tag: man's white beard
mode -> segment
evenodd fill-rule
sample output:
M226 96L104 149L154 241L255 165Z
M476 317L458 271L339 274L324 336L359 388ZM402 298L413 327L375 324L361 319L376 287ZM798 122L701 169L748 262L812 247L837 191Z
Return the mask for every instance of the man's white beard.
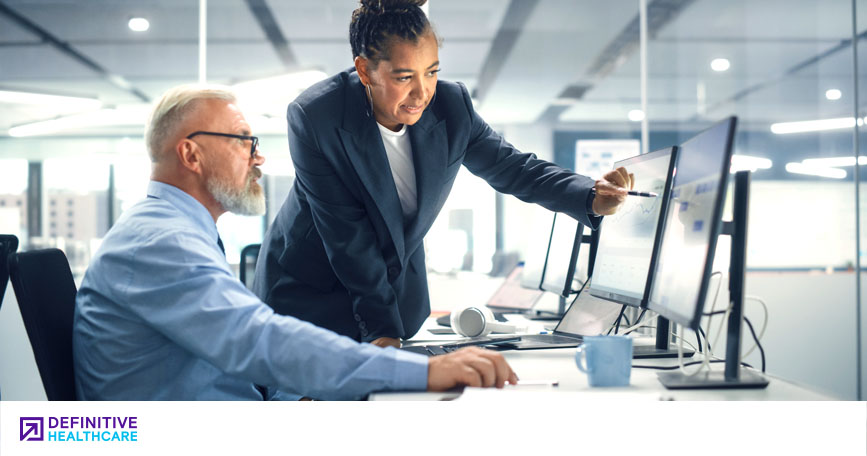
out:
M216 200L227 211L240 215L263 215L266 209L264 193L261 187L255 182L255 178L260 177L262 173L257 168L253 168L248 175L246 183L243 189L233 189L226 183L213 176L205 182L208 190Z

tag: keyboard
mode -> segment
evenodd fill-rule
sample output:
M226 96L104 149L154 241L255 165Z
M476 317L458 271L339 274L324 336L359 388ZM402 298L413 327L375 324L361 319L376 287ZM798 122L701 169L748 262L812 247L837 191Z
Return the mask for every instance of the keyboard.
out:
M542 341L554 344L575 342L579 338L573 337L564 336L553 334L546 334L542 335L536 334L538 335L526 335L522 336L522 341Z
M516 336L499 336L478 338L466 341L459 342L428 345L417 345L402 347L401 350L408 351L429 356L433 356L446 354L468 346L479 346L492 345L511 342L515 342L521 340L521 336Z

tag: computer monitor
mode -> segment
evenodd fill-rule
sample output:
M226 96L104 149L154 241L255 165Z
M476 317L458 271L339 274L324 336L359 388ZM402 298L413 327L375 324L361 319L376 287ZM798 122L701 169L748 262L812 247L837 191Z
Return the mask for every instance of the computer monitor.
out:
M714 254L721 227L723 206L731 161L736 118L731 117L712 126L682 144L679 149L667 213L647 304L647 308L674 322L695 330L699 328L713 265Z
M578 254L581 247L584 227L576 220L563 213L556 213L552 224L550 240L548 247L541 285L542 290L554 293L564 297L568 297L583 286L583 282L578 284L574 283Z
M616 162L614 167L624 167L635 176L634 188L639 191L656 193L656 197L629 196L615 215L605 217L598 230L598 246L593 269L593 279L589 287L589 293L594 296L622 304L637 307L645 305L650 284L653 254L661 233L658 229L665 214L664 210L669 197L671 182L677 151L676 147L670 147Z
M530 205L526 218L529 222L530 229L526 236L527 240L527 251L524 260L525 265L521 279L521 285L529 289L540 290L547 258L548 250L551 238L551 230L554 213L538 205Z

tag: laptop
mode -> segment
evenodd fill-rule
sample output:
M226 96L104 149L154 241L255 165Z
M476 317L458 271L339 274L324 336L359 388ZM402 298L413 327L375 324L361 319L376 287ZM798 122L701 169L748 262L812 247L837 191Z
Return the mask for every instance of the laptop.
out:
M507 335L503 336L494 336L480 337L455 341L443 341L442 343L419 345L412 345L399 348L405 351L431 356L446 354L467 346L477 346L490 348L494 348L500 344L519 341L522 336L516 335Z
M518 341L505 342L497 345L496 350L522 350L578 347L583 341L583 337L603 334L612 326L619 314L622 306L586 293L579 293L567 311L560 320L551 334L521 335Z
M508 275L501 285L488 300L485 306L492 310L496 320L500 322L509 322L504 313L521 313L532 309L543 294L543 290L525 288L521 283L524 270L524 263L519 263ZM450 327L450 313L437 318L436 322L441 326ZM428 329L428 331L435 334L453 334L452 331Z

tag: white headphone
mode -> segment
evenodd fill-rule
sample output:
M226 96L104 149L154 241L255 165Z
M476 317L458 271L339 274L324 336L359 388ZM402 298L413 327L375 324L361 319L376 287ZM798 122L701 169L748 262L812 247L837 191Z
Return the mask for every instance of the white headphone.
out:
M527 330L514 325L497 323L491 310L486 307L479 307L471 306L452 312L450 318L451 327L457 334L468 337L475 337L486 336L492 332L513 333Z

